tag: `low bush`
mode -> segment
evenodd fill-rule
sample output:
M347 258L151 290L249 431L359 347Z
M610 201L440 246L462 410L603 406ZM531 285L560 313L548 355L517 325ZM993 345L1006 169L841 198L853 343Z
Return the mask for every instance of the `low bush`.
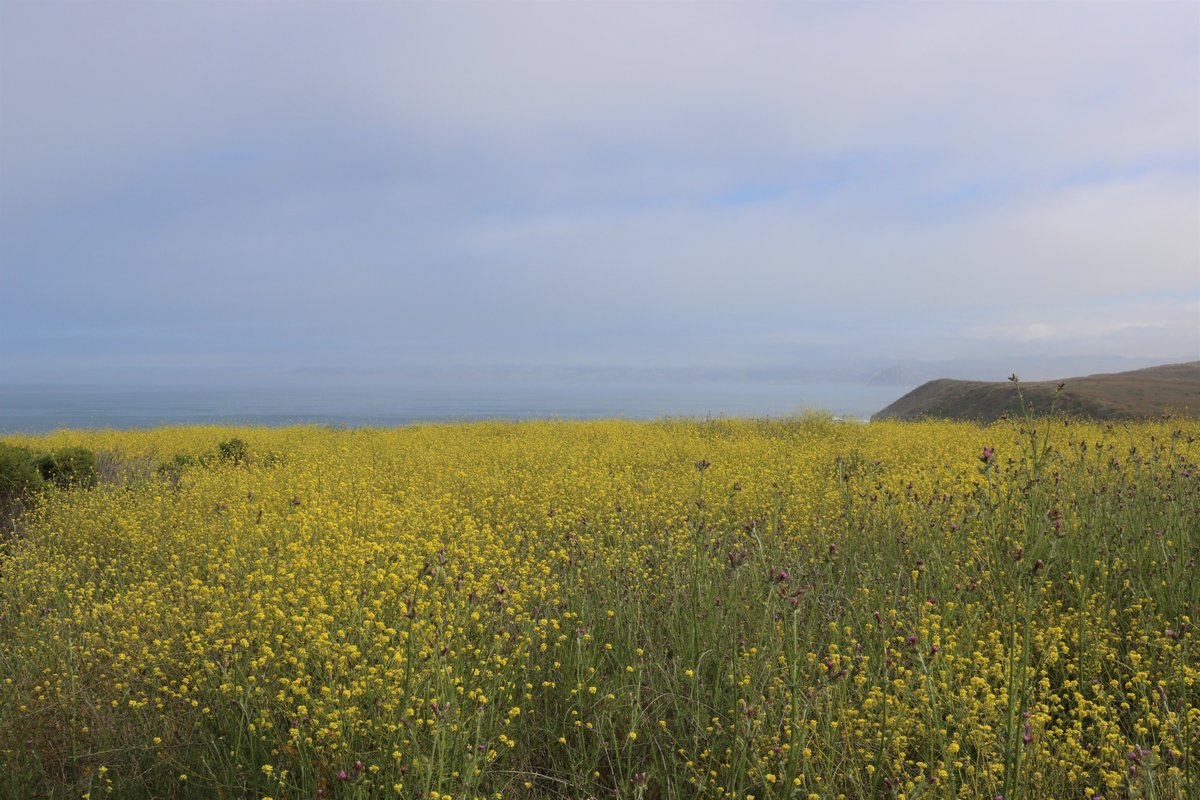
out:
M26 448L10 445L0 442L0 532L9 532L14 528L16 519L30 504L43 485L43 477L35 465L33 453Z
M195 457L189 454L183 453L176 453L171 460L158 466L156 471L159 476L169 481L172 485L177 486L184 471L188 468L196 465L199 463Z
M32 461L43 480L60 488L84 487L91 488L95 486L97 481L96 458L92 451L81 447L70 447L39 455Z
M248 458L248 447L245 441L239 438L234 438L221 442L218 446L218 457L220 461L240 465L245 463Z

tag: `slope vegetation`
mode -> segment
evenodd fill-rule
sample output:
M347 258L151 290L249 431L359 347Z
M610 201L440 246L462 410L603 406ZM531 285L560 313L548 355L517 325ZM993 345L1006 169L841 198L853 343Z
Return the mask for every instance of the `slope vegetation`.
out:
M1048 413L1052 407L1063 414L1100 420L1122 420L1155 417L1167 414L1177 416L1200 417L1200 361L1108 374L1100 374L1062 380L1021 383L1010 382L989 382L942 379L930 381L913 390L874 415L873 420L935 418L988 422L1021 413L1020 398L1037 413ZM1056 403L1054 397L1061 383L1062 387Z

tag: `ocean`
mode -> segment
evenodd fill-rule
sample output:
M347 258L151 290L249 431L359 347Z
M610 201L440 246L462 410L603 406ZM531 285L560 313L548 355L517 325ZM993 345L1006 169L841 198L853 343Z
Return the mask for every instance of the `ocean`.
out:
M692 380L580 381L430 384L426 383L395 386L350 386L332 380L329 384L283 387L157 386L0 386L0 434L47 432L63 428L97 428L130 429L192 424L228 424L262 426L309 424L355 427L390 427L425 422L464 421L491 419L585 419L608 418L649 419L668 417L778 417L820 410L840 417L866 419L905 393L906 388L783 380Z

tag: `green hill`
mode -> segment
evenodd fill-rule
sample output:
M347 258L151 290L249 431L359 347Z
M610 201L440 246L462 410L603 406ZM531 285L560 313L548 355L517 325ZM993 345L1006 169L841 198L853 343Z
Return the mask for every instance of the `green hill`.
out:
M1200 360L1111 374L1100 374L1054 381L1022 382L1019 388L1026 404L1039 414L1049 413L1059 384L1063 386L1055 408L1066 415L1103 420L1126 420L1170 415L1200 418ZM896 419L942 418L986 422L1021 413L1017 384L1011 381L991 382L939 379L925 383L894 402L873 416L873 420Z

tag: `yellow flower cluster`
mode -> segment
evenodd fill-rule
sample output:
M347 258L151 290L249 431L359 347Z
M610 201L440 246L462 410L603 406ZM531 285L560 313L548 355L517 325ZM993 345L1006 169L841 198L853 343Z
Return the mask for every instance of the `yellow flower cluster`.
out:
M87 446L107 468L97 489L52 490L0 550L0 796L521 798L549 796L844 797L1184 796L1200 782L1200 591L1195 577L1200 548L1200 423L1169 420L1122 426L1029 420L986 426L937 422L859 424L807 419L628 422L501 422L378 430L180 428L130 432L74 431L8 440L38 448ZM239 463L202 457L235 435L248 445Z

